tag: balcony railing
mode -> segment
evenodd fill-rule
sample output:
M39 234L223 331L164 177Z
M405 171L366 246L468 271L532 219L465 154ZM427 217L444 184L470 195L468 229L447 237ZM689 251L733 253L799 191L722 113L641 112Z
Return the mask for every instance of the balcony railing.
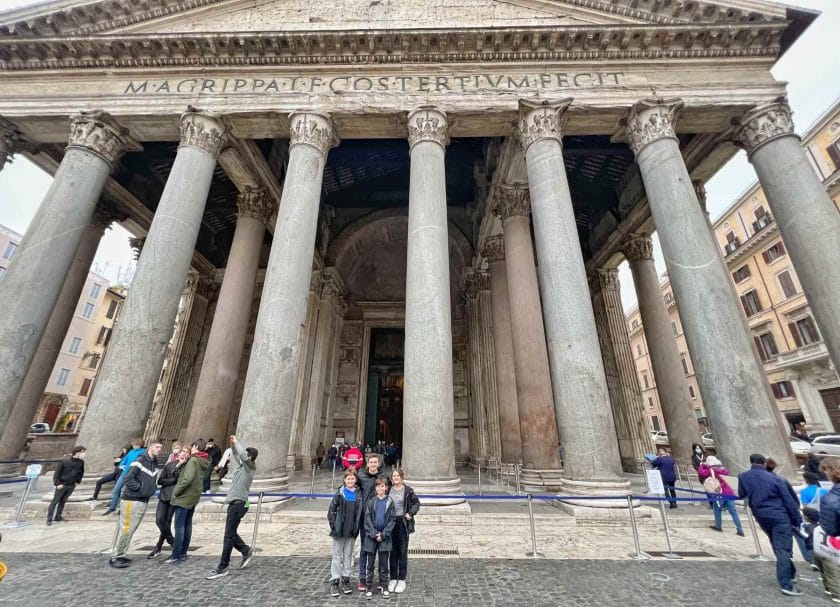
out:
M775 220L769 213L765 213L765 214L752 223L752 226L754 234L759 232L771 224Z
M828 356L828 351L824 341L819 341L814 343L805 345L788 352L780 353L777 360L779 365L789 365L803 362L814 359L821 359Z
M735 239L727 243L725 247L725 251L727 255L732 253L736 250L741 246L740 240L736 237Z

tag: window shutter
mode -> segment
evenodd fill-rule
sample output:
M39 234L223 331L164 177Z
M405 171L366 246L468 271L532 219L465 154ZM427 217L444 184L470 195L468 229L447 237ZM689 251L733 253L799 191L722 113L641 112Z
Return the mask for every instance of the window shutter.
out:
M772 332L769 332L766 334L767 338L767 343L770 356L775 356L779 353L776 345L774 336Z
M771 386L773 393L775 398L778 399L782 398L782 394L780 389L777 383L772 383Z
M834 170L840 169L840 141L834 141L826 150L834 165Z
M754 341L757 349L762 361L766 362L767 358L767 354L764 349L763 344L760 338L754 335Z
M766 214L766 212L763 206L760 206L754 210L754 214L756 219L759 219Z
M789 330L791 333L795 343L797 347L802 347L802 341L799 332L798 328L794 322L790 322L788 325Z
M762 252L762 256L765 262L765 263L770 264L772 260L771 259L768 250L766 250Z
M776 243L775 248L777 249L778 255L779 256L785 255L786 251L786 250L782 241L778 241L780 242Z
M788 393L790 397L796 397L796 392L791 381L785 381L786 386L788 390Z
M789 272L786 271L779 274L779 281L783 291L786 297L791 297L797 293L796 289Z
M750 309L747 302L746 296L740 296L740 300L746 316L748 317L751 316Z

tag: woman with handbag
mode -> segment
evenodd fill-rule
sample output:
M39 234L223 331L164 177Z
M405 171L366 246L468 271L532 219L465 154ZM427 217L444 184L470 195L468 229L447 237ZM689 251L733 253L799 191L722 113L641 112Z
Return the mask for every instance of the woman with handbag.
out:
M840 481L840 459L833 457L825 457L820 464L821 470L834 485L829 493L820 498L819 519L819 526L815 528L813 537L814 561L820 571L825 591L831 596L833 602L840 603L840 537Z
M723 477L730 473L715 456L710 455L700 465L697 473L705 478L703 486L711 502L714 515L714 524L710 528L722 533L722 512L724 508L728 511L735 525L737 535L744 537L743 528L735 506L735 493Z

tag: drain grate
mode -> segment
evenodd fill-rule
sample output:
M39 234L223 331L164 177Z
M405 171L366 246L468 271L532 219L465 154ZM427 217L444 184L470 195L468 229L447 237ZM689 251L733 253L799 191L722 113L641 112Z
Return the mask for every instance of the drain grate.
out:
M420 556L458 556L459 554L458 549L411 549L407 550L409 555Z
M673 553L683 557L694 558L717 558L716 556L710 553L703 551L675 551ZM645 551L652 556L657 556L661 557L666 552L662 551L653 551L649 550Z

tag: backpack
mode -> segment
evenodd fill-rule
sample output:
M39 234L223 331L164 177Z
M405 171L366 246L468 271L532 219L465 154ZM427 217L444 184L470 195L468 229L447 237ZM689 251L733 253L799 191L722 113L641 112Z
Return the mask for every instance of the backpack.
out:
M716 477L713 469L710 469L711 474L703 483L703 487L706 492L712 494L718 494L722 493L722 486L720 482Z

